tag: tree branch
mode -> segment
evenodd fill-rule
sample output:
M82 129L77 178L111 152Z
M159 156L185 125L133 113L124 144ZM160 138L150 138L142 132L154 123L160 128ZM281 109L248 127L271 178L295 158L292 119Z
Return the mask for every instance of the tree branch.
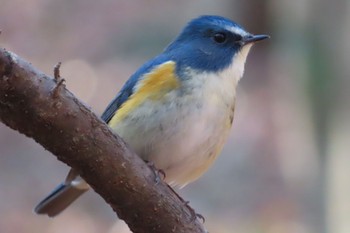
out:
M104 200L110 205L120 218L126 221L132 231L136 233L152 232L156 233L175 232L205 232L203 226L197 219L193 221L193 214L187 207L164 182L156 184L153 171L136 155L126 145L117 135L113 134L107 125L103 122L88 108L63 86L56 80L47 76L13 53L0 48L0 120L9 127L32 138L46 149L52 152L59 160L76 169L79 173Z

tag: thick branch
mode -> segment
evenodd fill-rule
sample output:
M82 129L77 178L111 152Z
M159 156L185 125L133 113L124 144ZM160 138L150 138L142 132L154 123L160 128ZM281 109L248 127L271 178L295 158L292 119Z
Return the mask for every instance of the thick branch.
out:
M127 222L132 232L153 232L157 233L176 232L205 232L200 222L193 219L192 214L184 204L163 182L156 184L154 174L140 158L128 149L124 142L117 136L111 132L107 125L101 120L67 90L61 82L58 87L56 81L42 73L14 54L0 48L0 121L15 130L32 138L54 154L60 160L78 171L81 175L92 187L98 193L109 203L118 216Z

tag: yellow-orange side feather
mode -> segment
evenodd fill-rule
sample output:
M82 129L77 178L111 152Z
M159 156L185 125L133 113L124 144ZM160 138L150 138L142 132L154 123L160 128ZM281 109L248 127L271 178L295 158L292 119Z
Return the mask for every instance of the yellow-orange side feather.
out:
M174 61L170 61L160 65L153 70L149 73L145 74L143 78L141 78L140 82L137 86L137 90L132 94L126 102L122 104L110 121L109 124L112 128L127 116L131 112L146 100L154 101L158 101L162 99L168 92L177 88L181 85L176 75L175 71L176 65Z

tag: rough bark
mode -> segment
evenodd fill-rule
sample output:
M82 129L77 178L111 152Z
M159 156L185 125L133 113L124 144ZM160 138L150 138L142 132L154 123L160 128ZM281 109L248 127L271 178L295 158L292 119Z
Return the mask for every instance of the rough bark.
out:
M110 205L120 218L126 221L132 231L136 233L152 232L156 233L177 232L206 232L198 220L193 218L193 214L178 196L163 182L156 184L154 172L136 155L130 150L120 137L112 133L106 124L67 90L62 82L49 77L36 69L30 64L11 52L0 48L0 121L9 127L33 139L55 155L59 160L77 170L80 174L91 186Z

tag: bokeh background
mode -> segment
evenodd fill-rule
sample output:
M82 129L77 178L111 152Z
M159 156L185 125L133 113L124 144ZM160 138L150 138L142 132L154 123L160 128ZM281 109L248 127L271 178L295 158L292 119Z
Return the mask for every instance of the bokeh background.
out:
M350 88L350 0L269 0L263 1L241 0L182 0L172 1L150 0L83 0L0 0L0 45L18 54L46 73L52 74L54 65L62 61L61 73L66 80L66 86L99 115L128 77L144 62L159 53L177 34L188 20L203 14L216 14L231 18L243 25L250 32L271 34L271 39L255 45L248 58L245 74L238 91L237 106L232 132L222 154L212 168L202 178L179 192L200 213L206 217L205 225L210 232L227 233L237 232L250 233L350 233L350 110L349 106ZM92 191L85 195L59 216L53 219L33 214L32 208L64 178L69 168L32 140L0 124L0 231L5 233L20 232L54 233L59 232L89 232L127 233L127 229L102 199Z

